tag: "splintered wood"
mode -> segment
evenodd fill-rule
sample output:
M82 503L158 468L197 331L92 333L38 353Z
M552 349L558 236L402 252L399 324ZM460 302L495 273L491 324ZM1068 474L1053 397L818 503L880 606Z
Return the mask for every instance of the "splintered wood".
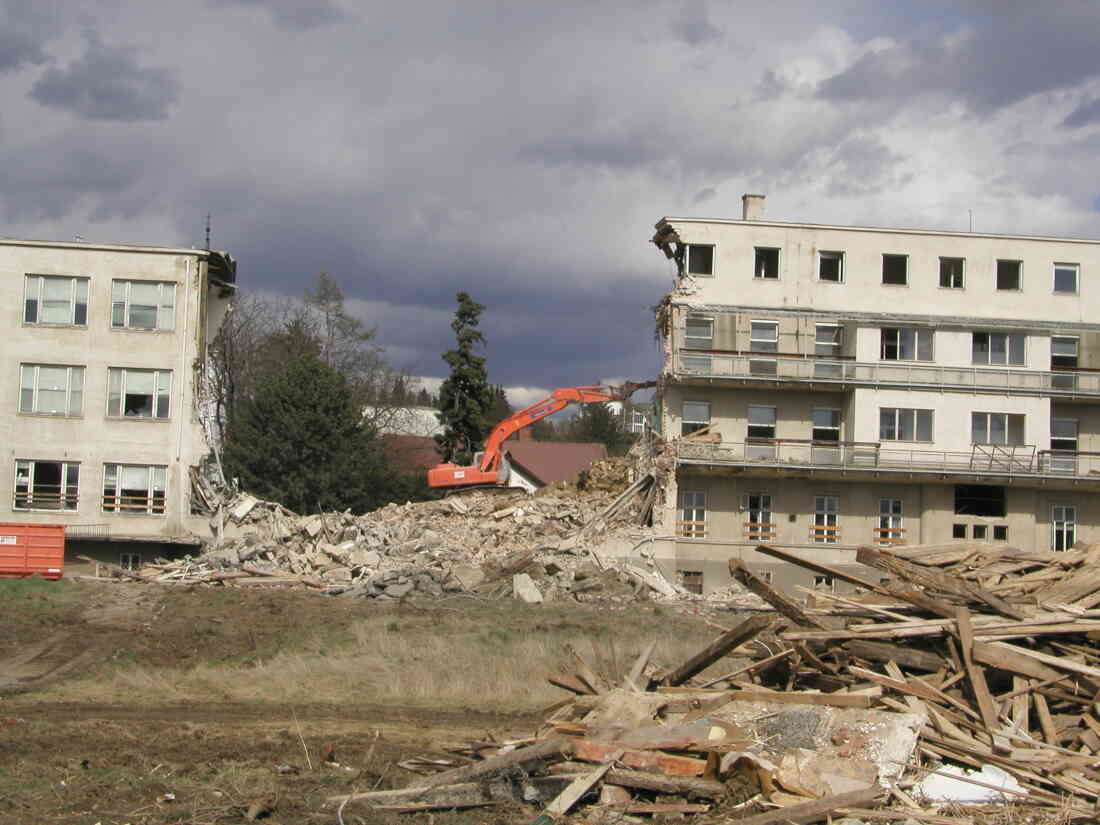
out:
M840 571L776 548L760 546L760 553L856 584L864 591L849 595L814 594L809 606L777 592L739 561L730 561L731 574L776 610L724 622L715 640L671 668L654 661L652 644L625 660L620 673L601 673L572 649L568 669L546 677L571 695L554 706L533 739L508 748L482 743L447 750L470 763L439 773L404 791L378 791L334 799L389 810L423 810L517 801L532 803L543 813L535 822L553 822L566 811L599 805L606 816L705 813L748 825L821 822L855 815L867 821L906 820L949 825L975 822L951 798L936 802L922 783L961 769L1000 770L1008 785L989 785L989 774L957 776L956 787L984 790L993 801L1044 808L1061 822L1096 822L1100 788L1100 545L1054 553L954 544L858 550L860 562L891 577Z

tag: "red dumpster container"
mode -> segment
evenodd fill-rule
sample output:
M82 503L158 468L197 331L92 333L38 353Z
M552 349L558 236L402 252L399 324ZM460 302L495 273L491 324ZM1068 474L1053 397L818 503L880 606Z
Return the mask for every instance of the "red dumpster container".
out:
M65 529L63 525L0 523L0 578L25 577L35 575L54 580L60 579L63 572Z

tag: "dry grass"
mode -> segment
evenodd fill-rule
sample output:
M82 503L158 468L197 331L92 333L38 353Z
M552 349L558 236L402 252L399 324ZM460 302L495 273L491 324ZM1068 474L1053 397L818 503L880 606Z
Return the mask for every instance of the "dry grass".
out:
M269 657L229 663L209 661L182 668L144 666L139 660L84 679L54 686L43 699L109 702L120 696L155 695L167 701L261 701L287 703L391 703L428 706L463 707L482 705L489 698L498 711L526 711L546 706L565 695L544 680L550 671L573 670L570 645L601 673L619 680L650 640L658 639L654 662L675 665L717 634L699 621L645 609L613 614L550 606L539 609L510 606L455 609L433 608L383 612L336 627L325 626Z

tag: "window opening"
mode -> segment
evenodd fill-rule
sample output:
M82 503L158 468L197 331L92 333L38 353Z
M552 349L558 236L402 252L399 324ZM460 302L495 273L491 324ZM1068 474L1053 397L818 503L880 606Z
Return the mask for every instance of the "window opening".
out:
M904 542L903 513L903 502L899 499L880 499L880 506L879 525L876 531L876 537L879 544L888 545Z
M1052 505L1052 550L1061 551L1069 550L1076 541L1076 506L1062 505Z
M840 409L814 408L812 412L812 420L813 424L812 439L818 441L838 442L840 439L841 413Z
M927 328L881 328L881 336L880 359L885 360L910 360L933 361L933 350L934 330Z
M882 283L889 285L907 285L907 270L908 256L904 255L887 254L882 255Z
M114 280L112 284L112 327L140 330L155 330L170 331L174 329L175 307L175 283L169 282Z
M705 428L710 425L710 403L706 401L686 401L682 401L682 435L687 435Z
M74 462L31 460L17 460L13 505L13 509L26 510L53 510L76 511L78 503L79 479L79 464Z
M939 284L941 288L960 289L964 288L964 263L965 259L961 258L940 257L939 262Z
M754 353L778 353L778 322L752 321L750 327L750 351ZM775 359L767 359L751 358L750 363L750 374L759 375L777 375L777 363Z
M772 498L770 494L749 494L747 498L747 520L744 525L746 538L750 541L761 541L773 539L775 535L775 524L772 519Z
M754 277L758 279L779 279L779 262L780 250L777 248L755 247Z
M972 415L972 444L987 445L1016 446L1025 444L1025 416L1020 414L975 412Z
M141 566L141 554L129 552L121 552L119 558L119 566L126 570L133 572L138 570Z
M1021 278L1022 262L1018 260L998 260L996 264L996 289L1002 291L1019 291L1021 288Z
M714 319L709 317L689 315L686 320L685 341L686 347L690 349L712 349L713 343Z
M1006 491L1004 487L988 485L956 485L954 490L955 514L972 516L1002 518L1006 516Z
M813 543L827 543L832 544L837 542L839 537L838 521L839 517L839 497L834 495L821 495L815 497L814 528L812 532Z
M994 541L1008 541L1008 525L994 525L992 537Z
M710 245L689 244L687 248L687 270L690 275L708 277L713 276L713 267L714 247Z
M974 540L985 540L987 535L987 529L986 525L974 524L976 525L972 525L972 536Z
M108 404L108 416L123 417L168 419L170 411L171 371L144 370L120 368L109 368L108 373L109 381Z
M24 322L30 324L87 326L88 278L38 275L26 275L25 283Z
M933 410L898 408L880 408L880 440L887 441L902 441L929 442L933 441Z
M1053 292L1061 294L1074 294L1078 293L1079 287L1078 281L1079 275L1079 265L1074 263L1055 263L1054 268L1054 275Z
M819 254L819 270L818 274L819 280L836 283L842 283L844 278L844 252L821 251Z
M1079 343L1078 338L1066 336L1052 336L1051 341L1051 367L1052 371L1064 370L1069 371L1076 370L1078 366L1078 351ZM1073 390L1077 387L1077 377L1074 372L1067 372L1063 374L1056 374L1051 377L1052 388Z
M682 537L689 538L706 538L706 491L694 491L686 490L681 492L681 519L679 532Z
M141 466L114 464L108 464L104 466L103 511L108 512L160 514L165 513L166 489L166 466Z
M978 365L1026 365L1025 346L1026 338L1025 334L1007 333L973 332L972 337L972 363Z
M82 403L84 379L84 367L78 367L22 364L21 373L19 412L41 414L79 416L82 411Z
M955 523L952 528L952 539L965 539L967 536L967 531L966 524Z

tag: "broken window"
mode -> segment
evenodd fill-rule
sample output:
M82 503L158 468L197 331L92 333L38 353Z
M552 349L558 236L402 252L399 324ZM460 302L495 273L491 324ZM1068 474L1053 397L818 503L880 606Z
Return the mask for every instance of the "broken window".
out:
M54 510L73 511L77 510L79 479L79 464L74 462L30 460L17 460L13 505L13 509L28 510Z
M172 371L164 370L147 370L123 368L109 368L108 416L123 417L165 419L169 418Z
M25 282L24 322L30 324L87 326L88 278L38 275L26 275Z
M975 412L972 415L972 444L981 445L992 445L1013 446L1025 444L1025 416L1021 414Z
M746 521L744 525L745 531L745 538L750 541L756 541L769 540L775 537L775 525L772 519L772 498L770 494L757 493L745 496Z
M940 265L939 274L939 284L941 288L960 289L964 288L964 265L965 259L959 258L941 257L939 260Z
M112 285L112 327L145 330L158 330L169 331L174 329L175 307L175 284L171 282L162 282L127 280L113 280Z
M1021 276L1022 268L1022 262L1018 260L997 260L996 265L996 289L1000 291L1020 291L1022 282Z
M687 247L687 270L688 274L701 277L713 277L714 245L690 244Z
M710 402L702 401L682 401L682 435L687 435L705 428L710 425Z
M881 335L880 358L884 360L908 360L933 361L933 351L934 331L929 328L881 328Z
M907 285L907 273L908 255L886 254L882 255L882 283L889 285Z
M953 539L966 539L967 535L967 525L957 523L952 526L952 535Z
M686 490L681 492L681 509L682 519L678 526L680 536L688 538L706 538L706 491L694 491Z
M1078 281L1079 273L1079 264L1073 263L1054 263L1054 273L1053 292L1063 294L1077 294L1079 287Z
M994 541L1008 541L1008 525L994 525L992 537Z
M754 277L758 279L779 279L779 264L780 250L777 248L755 247Z
M815 497L814 526L812 536L814 543L836 543L839 537L838 521L839 517L839 497L834 495L821 495Z
M842 283L844 276L844 252L820 251L819 258L818 274L819 280L836 283Z
M1025 348L1026 336L1021 334L982 332L973 332L972 337L972 363L978 365L1026 365Z
M1076 540L1076 506L1064 505L1053 505L1051 521L1052 531L1052 549L1056 551L1063 551L1071 549Z
M812 413L812 440L819 441L840 442L840 427L841 413L839 409L823 408L813 408Z
M685 590L691 593L702 595L704 582L702 571L696 571L684 570L680 572L681 583Z
M166 467L113 464L105 464L104 469L104 479L102 509L106 512L161 515L165 513L166 491Z
M993 518L1002 518L1006 516L1006 492L1004 487L988 485L956 485L954 492L955 514Z
M927 409L887 408L880 408L880 440L887 441L901 441L932 442L934 430L933 425L933 410Z
M22 364L21 369L21 379L19 411L25 413L77 416L81 415L84 378L84 366L59 366L28 364Z

